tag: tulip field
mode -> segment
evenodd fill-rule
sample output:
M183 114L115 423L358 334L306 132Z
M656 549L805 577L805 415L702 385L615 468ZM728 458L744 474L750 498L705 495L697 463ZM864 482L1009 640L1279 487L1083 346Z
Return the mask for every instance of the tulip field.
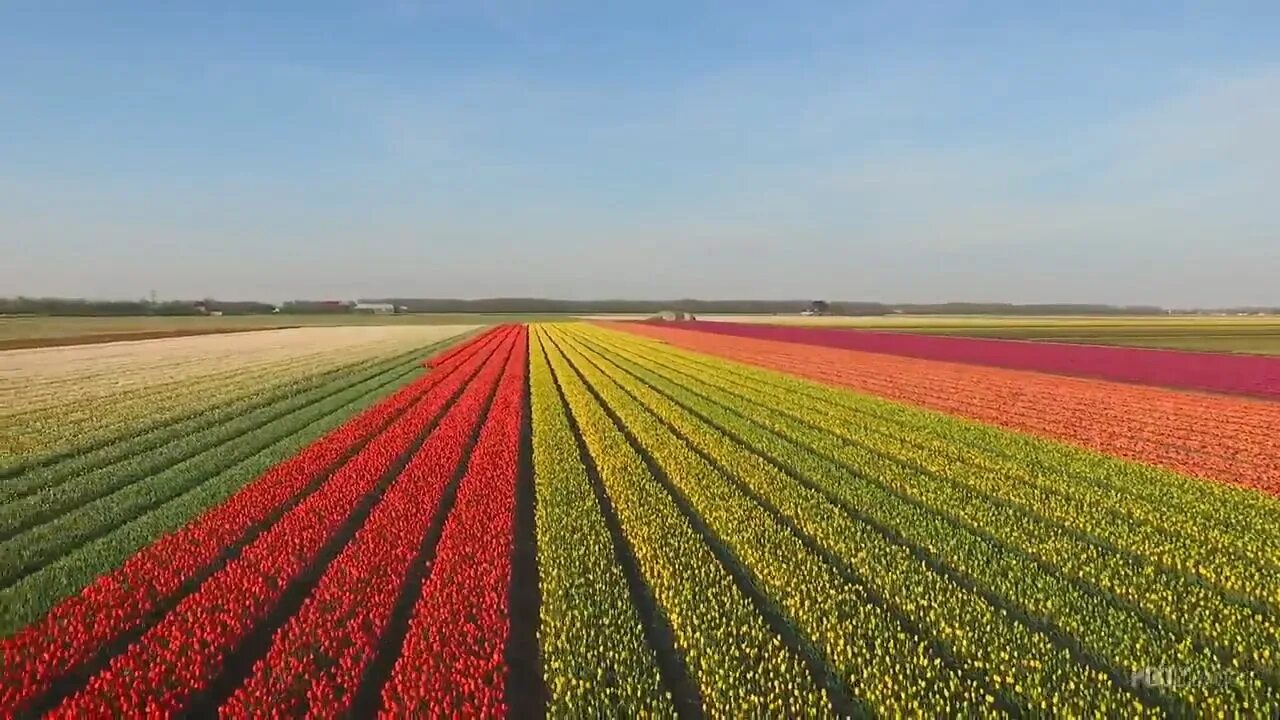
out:
M1280 717L1280 405L1264 380L1213 375L1191 356L1163 358L1158 381L1140 379L1141 358L1107 374L1105 358L1039 360L996 346L882 348L709 323L596 322L470 326L315 328L0 353L0 717L847 717L1058 716L1075 717Z

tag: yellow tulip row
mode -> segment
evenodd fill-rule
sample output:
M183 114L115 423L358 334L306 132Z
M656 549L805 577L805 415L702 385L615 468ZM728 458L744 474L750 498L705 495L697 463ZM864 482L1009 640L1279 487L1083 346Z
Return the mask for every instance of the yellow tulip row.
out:
M577 344L569 340L570 330L560 330L566 355L663 470L678 493L751 577L754 584L784 613L788 624L813 645L849 693L877 713L940 716L950 708L990 705L984 689L947 667L945 658L934 652L927 640L912 633L857 581L850 581L808 548L801 539L731 480L741 468L720 472L663 423L674 419L638 402L616 382L613 373L601 372ZM720 436L711 443L726 441Z
M530 390L536 499L535 506L541 598L539 636L544 678L548 693L547 714L553 717L603 717L617 712L630 717L675 717L672 701L663 686L653 650L646 644L639 616L628 595L626 579L616 562L611 537L580 456L579 450L538 334L530 333Z
M721 431L713 422L729 422L727 411L703 404L706 420L671 398L689 396L688 392L647 372L643 366L582 338L586 356L643 405L669 422L685 439L714 460L748 492L774 508L837 563L850 567L891 610L911 620L928 637L936 638L958 662L969 668L988 690L1016 707L1076 716L1096 714L1135 716L1153 713L1135 695L1114 684L1106 674L1076 662L1047 636L1028 628L979 595L918 562L909 548L891 541L851 515L816 488L799 481ZM785 462L799 460L784 443L758 437L770 454Z
M832 715L830 698L809 673L802 659L774 634L661 485L650 474L642 459L553 343L546 343L552 332L539 327L554 373L594 464L649 593L669 625L675 647L698 690L705 714L711 717L820 717Z
M1203 676L1231 674L1230 687L1185 685L1150 689L1149 697L1173 707L1192 707L1202 711L1275 707L1278 702L1274 682L1255 670L1275 663L1262 641L1233 648L1232 643L1258 630L1250 625L1206 629L1193 639L1179 626L1193 617L1163 623L1112 590L1134 597L1133 587L1149 586L1153 568L1131 560L1088 569L1095 579L1108 572L1105 590L1082 579L1083 572L1068 552L1079 550L1079 539L1069 533L1058 533L1030 514L1013 512L951 477L956 473L976 483L972 470L958 462L930 472L922 452L891 445L891 429L867 430L864 419L830 404L819 406L779 375L774 386L754 380L766 373L598 329L585 328L573 331L611 355L628 360L636 374L687 407L709 418L749 446L777 459L858 516L907 543L991 598L1057 637L1063 646L1075 646L1121 685L1134 672L1151 665L1172 665ZM1164 595L1162 615L1196 612L1184 597ZM861 401L861 397L825 388L827 393ZM958 422L935 415L939 424Z

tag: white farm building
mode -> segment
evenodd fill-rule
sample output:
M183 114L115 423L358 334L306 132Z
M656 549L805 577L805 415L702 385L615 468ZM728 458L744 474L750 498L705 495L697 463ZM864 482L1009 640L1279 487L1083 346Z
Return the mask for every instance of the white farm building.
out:
M352 308L352 312L375 314L393 314L397 311L395 305L388 303L369 303L357 302Z

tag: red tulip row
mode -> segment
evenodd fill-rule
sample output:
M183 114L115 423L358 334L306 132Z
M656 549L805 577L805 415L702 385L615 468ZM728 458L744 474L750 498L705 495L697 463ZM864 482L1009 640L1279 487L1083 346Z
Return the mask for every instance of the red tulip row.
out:
M332 717L348 712L363 675L385 629L405 577L436 514L445 489L454 476L477 426L482 422L485 406L505 368L509 376L513 363L523 363L523 333L508 333L501 349L487 361L486 365L415 455L347 547L326 570L317 587L296 615L277 633L268 654L256 663L252 676L219 711L226 717L251 717L272 714Z
M506 333L509 327L504 325L492 327L482 332L477 334L466 343L456 345L444 352L425 359L423 365L429 368L439 368L454 361L457 354L464 352L469 345L499 337Z
M291 579L303 572L356 508L420 434L496 349L489 343L460 363L457 371L439 379L422 398L334 474L323 486L295 506L244 550L242 554L179 603L176 608L57 709L57 713L78 717L128 716L178 713L224 669L225 658L278 601Z
M117 569L97 579L77 595L62 601L40 620L0 643L0 717L16 714L49 689L53 682L91 659L111 640L137 625L218 558L224 549L256 525L263 523L346 454L383 430L392 420L410 407L438 407L441 391L429 396L430 391L443 383L455 386L460 381L454 372L493 344L493 338L476 338L430 373L370 408L292 458L272 468L222 504L137 553Z
M509 632L508 591L511 579L516 490L528 349L523 337L511 359L461 485L455 507L447 519L431 571L415 607L402 652L383 691L383 715L391 717L500 717L505 715L504 690L508 669L503 658Z

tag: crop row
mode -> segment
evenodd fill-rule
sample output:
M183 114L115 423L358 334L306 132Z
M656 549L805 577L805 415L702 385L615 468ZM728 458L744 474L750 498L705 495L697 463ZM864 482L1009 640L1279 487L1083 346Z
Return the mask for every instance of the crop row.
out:
M1011 473L982 460L981 454L954 442L921 447L914 439L926 433L908 433L863 414L847 413L831 433L849 441L846 450L860 446L891 460L911 462L922 474L947 480L943 485L919 483L957 509L958 517L979 527L1000 527L1020 538L1019 545L1036 548L1036 556L1073 578L1111 596L1172 628L1177 628L1226 655L1245 658L1270 673L1280 664L1272 651L1280 642L1275 599L1280 596L1274 551L1256 537L1239 537L1236 543L1246 549L1240 553L1202 552L1185 543L1180 551L1173 537L1153 531L1140 524L1115 522L1092 503L1075 502L1073 486L1063 486L1058 493L1035 489L1034 473ZM791 414L819 427L831 414L830 406L803 395L791 404L805 406ZM791 398L791 392L775 386L756 385L740 396L745 399ZM932 422L945 430L953 421L936 416Z
M0 697L0 714L9 714L43 696L55 680L96 659L105 646L174 601L185 586L213 567L226 550L265 525L305 494L313 486L354 452L377 439L394 437L383 432L390 427L407 427L405 417L430 418L446 404L473 373L480 354L492 351L492 342L472 344L473 352L405 387L268 472L198 518L133 555L122 567L98 578L82 592L63 601L36 622L3 641L3 693ZM354 459L343 466L348 477L367 467L368 460ZM333 493L342 487L331 480L324 485ZM384 448L390 441L383 439L378 445Z
M557 382L596 467L601 482L647 588L669 624L675 646L699 692L704 711L713 716L775 715L815 717L830 714L832 705L827 693L810 673L803 658L783 641L772 629L671 497L650 473L646 463L564 357L544 342Z
M403 375L395 372L389 376L371 379L344 390L325 400L243 437L243 443L214 449L161 471L0 544L0 593L7 593L34 576L59 571L56 566L65 559L115 533L133 521L169 504L182 504L185 498L213 479L268 450L282 439L300 433L369 394L396 383Z
M122 461L68 478L64 481L0 504L0 538L7 539L69 513L93 501L104 498L112 504L116 500L109 495L140 481L163 476L164 472L209 467L211 455L231 460L237 454L251 454L255 449L251 436L279 421L307 414L319 405L329 404L352 387L377 376L361 373L355 377L340 377L317 387L307 388L296 394L277 396L276 401L183 435L173 437L155 452L135 455ZM24 486L24 475L10 481L15 485ZM388 368L377 366L374 373L385 372Z
M541 596L539 640L544 679L547 689L547 715L554 717L602 717L615 712L630 717L674 717L674 706L664 687L653 649L647 643L641 617L629 596L627 579L615 558L613 540L584 465L543 346L543 332L530 333L530 378L539 580Z
M700 321L681 325L686 328L704 332L920 358L1050 373L1085 376L1117 381L1248 395L1280 400L1280 358L1257 356L1017 341L983 338L966 338L892 332L776 326L761 324Z
M676 434L658 417L622 389L607 373L601 372L574 347L563 347L571 362L659 467L668 482L715 543L722 543L731 556L727 564L746 572L752 585L784 616L784 626L800 633L815 649L843 686L836 691L845 691L882 713L939 715L958 705L979 707L984 693L974 683L952 671L925 640L910 633L857 579L842 575L802 540Z
M131 715L180 712L209 689L209 684L226 671L229 655L263 622L288 588L331 543L340 542L342 529L401 469L402 461L459 393L482 386L485 381L471 382L473 371L496 374L498 350L492 348L465 363L460 372L441 382L337 471L328 481L270 526L238 556L181 601L154 626L58 708L76 716Z
M993 459L1012 459L1034 473L1029 477L1046 485L1060 483L1072 492L1093 493L1103 511L1139 513L1125 516L1125 522L1151 522L1151 512L1159 515L1156 523L1184 536L1219 544L1227 552L1241 552L1256 561L1265 561L1267 554L1257 555L1252 546L1271 547L1280 540L1280 524L1273 499L1235 488L1212 485L1157 468L1085 453L1058 443L973 422L937 423L936 413L869 396L832 392L830 387L754 367L734 364L734 376L747 391L763 383L862 414L869 414L894 423L900 432L913 438L933 436L951 444L980 448ZM724 365L707 356L682 353L669 358L712 368ZM806 366L793 366L787 358L787 369L800 376ZM1268 426L1262 421L1249 420L1256 432ZM1119 505L1102 500L1121 496L1127 501Z
M859 379L872 392L892 398L894 373L904 373L929 379L922 389L930 391L935 401L944 401L952 392L964 389L977 380L990 386L989 401L1002 402L1020 393L1028 399L1079 407L1101 422L1117 424L1134 437L1176 438L1197 453L1211 456L1242 452L1250 455L1280 448L1280 439L1265 430L1269 423L1280 415L1275 403L1246 398L1201 394L1091 379L1020 372L1002 369L725 336L711 336L632 324L617 326L648 334L674 333L681 342L710 343L717 339L735 353L752 353L789 366L788 371L801 371L808 363L811 373L839 378L854 363L867 372ZM1215 443L1197 429L1197 420L1214 415L1217 426L1231 432L1223 434L1227 444ZM1148 412L1133 413L1133 405L1144 405Z
M1193 597L1162 595L1163 609L1138 597L1135 588L1151 587L1151 565L1119 564L1095 553L1084 556L1102 569L1087 567L1062 549L1073 538L1045 531L1029 516L1000 512L980 496L959 492L953 465L948 473L930 473L921 466L925 453L895 456L861 447L867 436L858 432L851 416L824 406L821 412L806 410L795 392L729 392L746 370L723 363L718 371L696 372L674 352L597 332L588 339L642 380L735 437L737 441L810 482L875 529L934 562L938 568L1034 628L1041 629L1119 681L1156 658L1201 672L1232 672L1237 681L1230 692L1193 687L1167 688L1162 702L1209 706L1215 701L1260 708L1276 701L1274 688L1252 669L1273 666L1274 658L1267 654L1266 625L1249 624L1249 617L1237 615L1237 625L1204 627L1200 637L1191 642L1180 625L1191 622ZM1162 625L1153 615L1161 609L1169 611ZM1090 579L1104 585L1105 591L1085 580ZM1203 643L1220 651L1211 654Z
M717 466L723 478L736 484L725 488L725 494L739 493L754 499L812 543L833 566L861 579L868 595L911 626L920 641L934 640L953 663L967 667L988 693L1010 705L1060 713L1135 711L1136 699L1111 683L1106 675L1071 661L1051 639L1018 623L978 594L921 564L908 548L892 541L849 514L820 491L726 434L715 422L726 423L725 410L704 406L706 419L661 392L672 387L620 355L586 342L580 351L640 404L662 420ZM781 454L778 442L768 442L763 448ZM869 647L885 641L873 635L868 641ZM874 662L901 656L879 654ZM876 681L873 674L862 683ZM783 462L797 459L786 455ZM853 693L864 694L857 686Z
M80 420L91 414L100 405L110 402L129 402L158 394L195 395L190 384L208 386L213 393L244 386L248 380L298 375L328 363L336 366L346 359L324 352L315 352L288 358L265 358L248 360L233 368L216 369L196 357L183 363L157 368L123 366L106 371L100 369L77 376L62 377L52 381L29 381L23 386L8 386L5 416L31 424L39 423L43 419L54 420L61 418Z
M922 468L936 474L944 474L1017 511L1042 518L1047 523L1079 533L1091 545L1168 570L1175 583L1182 574L1196 577L1192 585L1208 584L1219 588L1219 595L1249 597L1276 608L1280 594L1279 565L1273 549L1276 513L1272 507L1269 521L1255 523L1256 533L1229 532L1159 513L1159 509L1142 502L1113 503L1116 491L1135 484L1131 473L1127 482L1100 487L1088 482L1073 482L1074 476L1099 477L1092 457L1079 453L1063 455L1052 466L1031 467L1014 457L990 452L981 445L965 441L964 425L921 413L897 412L886 403L869 412L866 401L798 385L776 377L771 383L739 374L732 383L736 390L749 396L795 395L818 418L832 406L847 415L838 432L892 456L916 455ZM1196 598L1201 594L1197 586L1184 590Z
M230 397L225 403L203 408L163 426L150 428L133 428L131 432L94 447L82 447L64 458L52 458L14 474L0 488L0 503L6 503L86 474L153 451L161 450L171 442L232 420L245 414L346 378L353 383L405 367L424 353L430 353L445 342L404 353L373 363L363 360L347 363L322 373L257 385Z
M230 377L236 373L271 367L276 364L301 362L341 364L352 358L366 361L419 347L459 334L466 328L454 327L340 328L245 333L233 336L172 338L143 344L93 345L6 353L0 357L0 372L23 383L0 390L8 397L30 399L32 392L62 405L74 401L58 394L70 387L81 387L86 397L96 398L159 384L171 384L181 379L208 383ZM12 408L15 412L27 412L40 406L38 402L25 402Z
M109 444L136 432L144 432L159 428L193 413L205 411L239 398L257 389L332 369L316 363L316 357L295 360L262 362L260 367L248 367L242 372L228 371L207 381L185 379L180 377L153 384L145 382L138 388L121 388L114 394L97 397L79 392L72 383L59 391L61 400L56 406L30 409L5 420L6 429L0 439L0 450L8 456L4 465L5 474L15 474L27 468L43 465ZM326 358L331 365L337 358Z
M412 611L401 652L382 691L383 713L395 717L501 717L507 713L505 694L508 669L503 658L509 635L509 588L511 584L519 458L528 354L527 330L522 326L514 335L516 343L505 368L457 492L456 502L446 519L428 575Z
M191 521L203 512L224 502L245 485L286 461L343 424L420 376L416 362L402 373L373 386L352 400L294 433L282 436L266 448L202 482L194 488L154 508L113 527L98 537L28 575L0 593L0 636L7 635L37 619L62 600L78 593L97 577L120 566L134 553Z
M398 475L351 541L325 570L314 591L274 637L268 653L256 663L248 680L221 710L225 714L242 717L272 712L295 715L304 711L332 715L350 711L364 673L387 626L404 580L420 551L421 542L439 512L442 498L459 468L503 367L523 358L521 333L507 333L500 346Z
M317 339L300 335L268 353L254 354L252 344L239 355L228 354L193 360L192 368L140 367L126 365L115 375L104 378L102 392L96 393L73 375L56 396L57 405L37 408L23 396L14 399L13 407L23 408L21 415L1 424L6 428L0 434L0 462L6 475L23 466L90 449L127 435L165 426L195 413L225 404L267 386L283 384L295 378L312 377L356 363L367 364L415 350L459 333L463 328L430 328L423 332L370 337L368 343L356 344L359 335L343 341L321 331ZM163 350L151 347L150 352L160 354Z
M856 390L892 400L941 411L1000 427L1065 441L1095 451L1233 485L1279 494L1280 440L1268 428L1280 425L1280 405L1244 399L1192 394L1111 383L833 349L694 332L642 324L616 324L631 332L661 339L687 349Z
M77 480L65 486L64 498L81 487L91 499L77 507L0 544L0 587L5 587L135 517L188 492L214 476L275 443L279 438L299 431L387 381L386 377L375 377L348 387L330 388L328 396L307 398L315 401L304 405L290 403L294 411L169 465L157 465L145 460L90 475L86 481L95 480L110 487L101 490ZM132 471L137 465L149 466L149 471ZM13 507L31 506L32 502L18 502ZM186 444L179 440L170 447L181 448ZM111 489L117 476L122 487ZM45 497L41 494L28 497L28 501Z

